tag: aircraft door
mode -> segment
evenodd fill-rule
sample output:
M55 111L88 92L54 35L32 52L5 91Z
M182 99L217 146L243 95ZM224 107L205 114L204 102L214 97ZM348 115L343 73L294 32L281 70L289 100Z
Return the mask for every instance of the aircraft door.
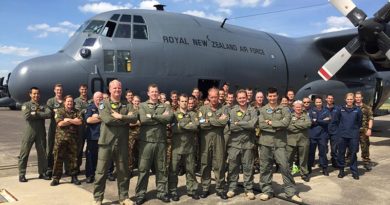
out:
M220 80L206 79L198 79L198 88L200 92L202 92L203 99L204 98L206 98L208 94L208 89L213 88L211 87L216 87L218 88L220 84Z
M95 92L99 91L101 92L105 92L108 90L106 89L105 88L105 79L100 68L96 65L95 66L94 72L90 73L88 81L89 82L90 92L91 90L90 96L92 96Z

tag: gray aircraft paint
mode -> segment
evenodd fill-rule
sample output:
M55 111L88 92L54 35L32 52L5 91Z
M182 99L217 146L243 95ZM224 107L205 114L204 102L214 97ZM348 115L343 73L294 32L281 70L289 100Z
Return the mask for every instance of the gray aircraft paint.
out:
M158 84L161 91L168 92L173 89L182 92L190 93L193 87L197 87L199 79L218 80L220 87L224 81L231 83L232 89L248 87L264 90L271 86L277 87L283 94L288 87L298 91L297 98L309 95L323 95L327 93L333 93L336 97L336 102L341 103L346 91L362 90L366 94L365 99L369 104L381 105L390 95L389 71L387 67L382 72L377 72L375 67L368 57L357 53L330 82L325 82L318 76L317 71L335 51L340 48L357 33L353 30L317 35L300 38L291 38L226 24L222 29L219 22L182 14L157 11L141 10L116 10L97 15L90 19L107 21L114 14L124 14L139 15L144 18L148 31L148 40L107 37L97 34L77 32L59 52L55 54L31 59L21 63L12 72L9 84L9 89L12 97L18 101L27 100L27 91L32 86L40 87L43 101L53 95L53 85L61 82L64 86L64 94L78 95L78 86L82 83L88 84L91 97L92 87L99 87L99 84L106 84L109 79L117 78L122 81L124 89L128 88L144 96L148 84L153 83ZM104 72L103 50L130 50L132 68L132 72ZM89 48L92 55L88 58L84 58L79 55L82 48ZM86 38L96 38L95 46L82 46ZM378 78L382 79L380 89L375 89L379 83Z

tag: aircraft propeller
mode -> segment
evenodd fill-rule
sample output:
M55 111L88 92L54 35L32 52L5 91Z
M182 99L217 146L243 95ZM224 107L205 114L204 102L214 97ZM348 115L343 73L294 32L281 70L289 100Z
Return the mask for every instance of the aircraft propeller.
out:
M361 45L365 45L367 47L373 45L382 52L390 61L390 38L384 31L386 25L390 20L390 2L385 5L375 13L373 18L366 19L367 15L354 4L352 0L329 0L333 6L337 8L341 13L351 21L354 26L358 28L358 36L352 39L348 44L329 59L317 73L326 81L333 77L350 58L355 51L358 50Z

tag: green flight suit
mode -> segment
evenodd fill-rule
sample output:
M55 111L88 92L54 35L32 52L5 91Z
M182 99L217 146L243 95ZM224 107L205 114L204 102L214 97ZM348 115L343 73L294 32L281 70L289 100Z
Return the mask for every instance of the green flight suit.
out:
M287 144L286 149L289 162L290 170L291 170L293 163L295 159L295 155L298 154L298 158L301 175L306 175L309 173L308 168L308 163L309 147L310 143L308 134L308 130L311 126L311 122L310 118L307 114L303 113L298 117L295 112L290 115L292 116L291 121L287 129Z
M228 143L228 160L229 168L228 175L229 191L235 192L237 185L239 177L240 169L240 165L242 165L244 178L244 188L247 193L253 193L253 172L254 158L255 136L255 126L258 120L257 113L253 107L249 106L246 111L242 111L239 105L235 105L230 112L230 137Z
M77 163L78 168L79 170L82 163L82 160L84 144L86 139L86 124L84 120L85 119L84 116L86 114L86 110L88 105L89 104L87 99L85 99L81 96L77 97L79 98L74 99L75 109L77 109L80 113L82 117L82 120L83 124L79 126L79 132L78 130L79 137L77 142L78 144L78 149L77 154L78 152Z
M81 119L80 113L75 109L68 111L64 108L61 108L56 111L55 118L57 126L56 130L55 139L55 143L53 153L54 157L53 176L54 179L60 179L62 174L63 168L63 163L65 159L67 161L70 174L73 176L77 174L77 141L79 136L78 133L79 126L71 124L71 125L59 127L58 123L66 118L70 118L72 119L77 118Z
M47 161L48 168L48 171L52 171L54 162L53 150L54 148L55 138L55 134L57 125L55 120L54 117L58 109L63 107L63 102L58 102L55 97L51 97L53 98L48 99L46 106L50 109L52 113L52 117L50 118L50 122L47 137L47 145L46 150L48 163Z
M370 137L366 135L366 133L369 127L369 121L374 119L372 109L371 107L365 104L362 104L362 106L360 108L363 114L362 123L362 125L360 129L360 139L361 153L361 157L365 165L366 164L370 164L370 160L371 161L369 157L370 156L369 149L370 143L369 138Z
M179 108L174 114L174 124L172 124L173 137L172 138L172 160L170 164L169 179L169 192L172 194L177 194L178 174L179 166L182 159L185 163L186 173L186 186L188 194L195 194L198 187L198 182L196 181L195 170L195 145L197 136L197 132L199 124L199 120L196 113L192 111L185 113L181 112Z
M296 194L295 182L291 174L289 167L286 153L287 135L286 129L291 121L291 114L288 107L278 106L273 110L268 103L260 109L259 124L261 131L261 136L259 140L260 148L260 187L263 193L273 196L272 181L272 177L273 171L272 166L275 160L279 167L282 175L284 186L284 191L287 197L291 197ZM265 120L272 120L272 125L267 124Z
M209 105L205 105L200 108L198 112L198 116L200 120L200 142L201 164L201 182L203 191L209 191L209 187L211 183L211 172L213 169L216 183L216 192L224 192L224 181L225 151L224 128L227 124L229 118L227 110L224 106L218 105L217 109L214 112ZM224 113L227 117L224 119L219 119Z
M166 126L171 122L173 115L169 105L159 102L155 104L150 101L147 101L140 104L139 111L139 118L141 125L138 141L139 157L139 175L136 188L135 190L137 198L144 198L146 193L149 177L149 172L153 164L155 169L156 179L157 195L158 197L166 195L168 191L167 189L168 185L168 177L166 161L167 159L166 152L167 154L167 135ZM162 115L166 110L169 114L167 115Z
M39 174L44 174L47 169L46 141L46 137L45 120L51 117L51 111L45 106L41 106L37 103L30 101L23 104L22 109L23 116L26 121L26 127L24 131L21 146L18 165L19 169L19 175L25 175L26 171L29 154L33 144L35 143L35 147L37 152L38 162L38 170Z
M108 171L112 161L114 161L117 172L117 182L119 197L120 201L128 198L129 183L128 168L128 145L129 123L133 123L137 120L137 116L131 105L123 104L119 102L114 102L109 99L101 102L99 106L99 115L102 121L100 131L100 136L98 142L99 147L98 150L98 160L95 174L94 193L93 191L95 201L102 201L104 197L104 193ZM111 115L113 110L114 111L122 115L122 119L116 119Z

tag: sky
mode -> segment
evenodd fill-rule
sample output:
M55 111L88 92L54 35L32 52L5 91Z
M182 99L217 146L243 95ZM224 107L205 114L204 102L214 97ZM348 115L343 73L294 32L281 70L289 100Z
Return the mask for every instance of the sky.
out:
M166 5L165 10L169 12L182 13L220 21L228 17L227 23L287 36L292 38L321 33L353 28L352 24L344 17L326 0L124 0L120 1L112 0L101 1L97 0L0 0L0 44L0 77L6 76L10 72L20 63L31 58L54 53L62 48L77 28L84 22L95 15L106 11L125 8L140 9L154 9L153 5L160 3ZM370 17L380 8L388 2L387 0L354 0L354 3ZM254 14L263 14L245 18L236 18Z

